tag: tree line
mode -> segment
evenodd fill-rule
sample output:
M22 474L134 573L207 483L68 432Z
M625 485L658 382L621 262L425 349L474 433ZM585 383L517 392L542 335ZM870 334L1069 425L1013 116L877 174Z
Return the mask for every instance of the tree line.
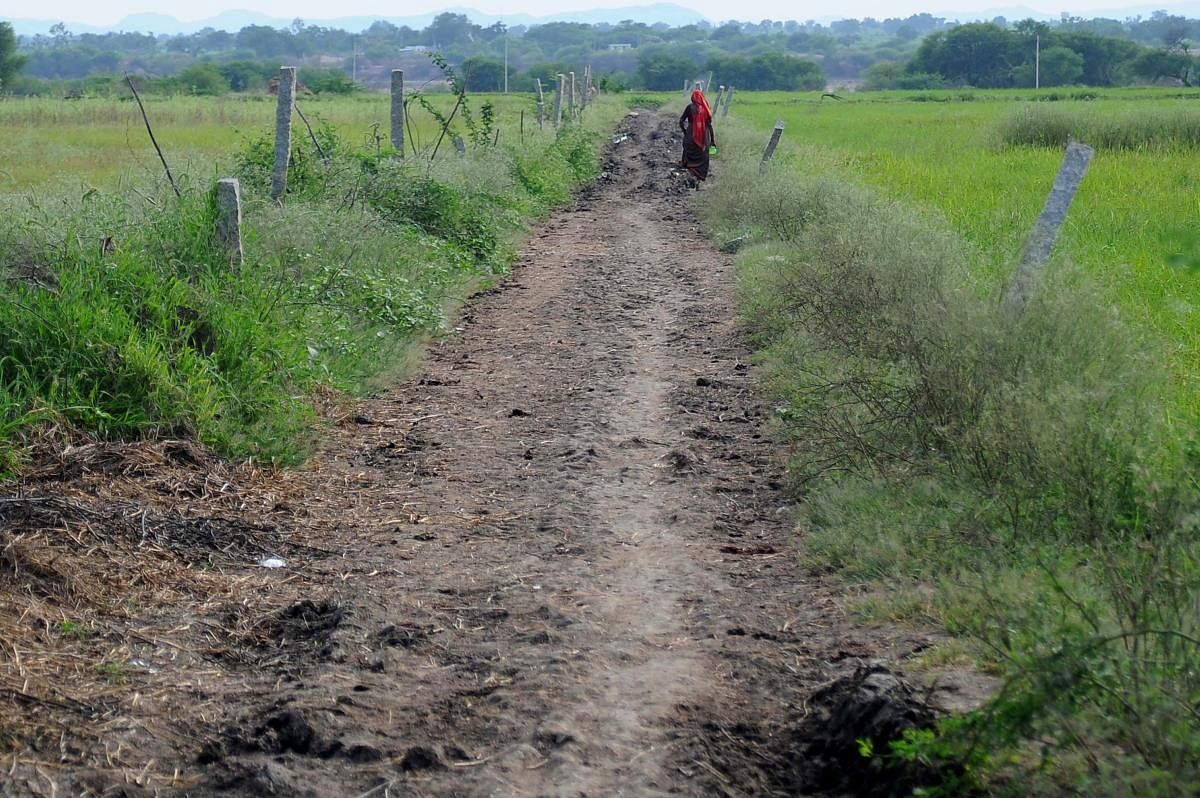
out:
M1092 26L1067 20L1056 27L1029 19L1007 26L992 22L961 25L925 36L908 62L878 62L864 71L867 88L932 88L944 86L967 86L986 88L1080 85L1101 86L1167 82L1190 87L1196 80L1198 60L1191 52L1191 38L1200 34L1195 21L1175 18L1175 24L1157 26L1159 40L1148 46L1125 36L1098 34L1093 28L1112 31L1107 26ZM1159 21L1166 21L1167 15L1159 14Z
M1141 82L1194 83L1198 72L1190 44L1200 38L1200 22L1158 11L1150 17L1119 20L1064 17L1054 24L1027 20L961 24L928 14L884 19L841 20L829 23L782 21L704 23L673 27L627 20L614 25L555 22L534 26L477 25L464 15L446 11L421 30L378 21L359 33L305 24L300 18L284 29L252 24L232 33L208 28L191 34L160 35L132 32L75 35L61 23L36 36L14 37L11 27L0 22L0 93L107 93L117 85L114 75L134 73L153 91L199 94L261 90L283 61L305 66L306 82L318 92L349 92L360 86L385 87L391 68L404 68L411 81L439 80L440 73L425 55L434 49L461 68L472 91L531 89L536 78L550 84L556 74L591 67L603 87L672 90L693 77L712 72L718 81L750 89L804 90L821 88L828 81L863 79L868 88L990 87L1079 84L1105 86Z

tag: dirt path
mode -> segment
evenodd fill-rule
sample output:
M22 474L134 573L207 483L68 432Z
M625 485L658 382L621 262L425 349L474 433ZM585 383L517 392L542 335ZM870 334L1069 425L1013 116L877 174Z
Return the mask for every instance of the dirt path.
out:
M803 783L797 730L813 687L863 658L925 646L921 635L866 633L845 626L832 591L797 567L788 505L748 368L749 348L736 327L731 260L710 248L688 206L688 192L671 170L679 145L668 121L646 113L629 119L599 184L536 232L510 279L468 305L460 334L434 347L422 377L360 407L333 433L308 471L251 489L236 502L266 522L294 526L322 556L291 556L287 568L253 575L208 618L173 619L176 643L137 651L157 675L110 741L143 755L118 754L127 794L256 795L542 795L791 794ZM93 750L94 770L77 781L99 791L115 779Z

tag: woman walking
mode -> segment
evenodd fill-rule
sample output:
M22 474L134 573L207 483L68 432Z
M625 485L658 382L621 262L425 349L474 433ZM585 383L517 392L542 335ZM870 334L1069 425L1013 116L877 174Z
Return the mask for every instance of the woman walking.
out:
M702 91L697 89L692 92L691 101L682 114L679 121L680 129L684 132L683 151L681 165L688 170L693 177L700 181L706 180L709 170L709 147L715 147L715 138L712 125L712 112Z

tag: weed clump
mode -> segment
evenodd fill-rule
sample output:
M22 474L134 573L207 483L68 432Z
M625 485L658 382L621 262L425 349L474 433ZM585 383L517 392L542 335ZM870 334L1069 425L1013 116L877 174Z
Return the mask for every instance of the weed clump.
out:
M704 209L716 237L748 242L738 261L743 314L760 347L765 383L777 398L776 429L788 445L796 488L806 496L807 558L852 578L941 585L938 611L949 629L974 641L977 656L1006 675L1004 689L982 710L894 742L893 757L952 765L938 770L955 775L945 795L1009 783L1036 792L1114 784L1169 794L1200 779L1200 728L1195 710L1200 692L1200 584L1196 463L1188 432L1171 414L1171 383L1150 342L1122 320L1062 261L1018 320L1004 314L998 287L975 278L975 254L937 218L915 212L863 188L788 168L787 158L760 174L755 144L729 131L722 151L732 154Z
M1185 107L1139 109L1116 114L1104 113L1085 107L1067 107L1042 103L1027 103L1006 117L997 128L997 139L1001 146L1015 146L1061 148L1074 138L1097 148L1117 150L1192 150L1200 148L1200 114L1193 109Z

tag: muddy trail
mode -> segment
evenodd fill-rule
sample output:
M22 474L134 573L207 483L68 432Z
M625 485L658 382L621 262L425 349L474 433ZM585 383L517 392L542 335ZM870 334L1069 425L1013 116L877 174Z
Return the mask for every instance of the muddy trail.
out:
M20 521L28 530L82 530L122 523L124 545L181 574L131 579L122 612L106 604L89 639L66 640L61 622L43 619L45 647L8 660L2 706L24 720L0 734L0 793L142 795L782 795L856 791L834 749L863 732L829 719L841 699L829 686L857 671L858 691L904 691L873 659L898 660L930 644L923 632L857 626L845 617L837 588L799 567L795 527L777 450L762 427L767 411L754 389L749 347L736 323L732 259L711 247L689 208L693 197L675 166L680 141L669 119L645 111L627 118L598 183L535 231L510 278L469 302L454 336L433 345L419 377L344 411L309 467L280 475L212 465L182 444L132 447L28 476ZM126 668L106 691L72 699L72 673L95 677L95 667L61 665L70 646L104 662L120 657ZM45 606L70 590L50 577L34 593ZM83 539L74 556L101 556ZM158 597L138 592L157 577ZM156 484L154 473L184 474ZM284 567L260 567L269 554Z

